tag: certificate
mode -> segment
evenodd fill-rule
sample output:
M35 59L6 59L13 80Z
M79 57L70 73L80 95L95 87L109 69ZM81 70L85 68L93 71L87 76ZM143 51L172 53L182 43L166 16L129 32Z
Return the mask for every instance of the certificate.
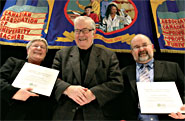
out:
M59 72L60 71L48 68L33 64L29 63L26 62L17 76L12 84L12 86L19 88L30 88L34 89L31 91L33 92L47 96L50 96L54 85Z
M141 111L141 113L146 114L168 114L174 112L174 113L178 112L185 113L185 112L180 111L180 108L183 104L177 89L175 82L137 82L137 86L139 98L139 104Z

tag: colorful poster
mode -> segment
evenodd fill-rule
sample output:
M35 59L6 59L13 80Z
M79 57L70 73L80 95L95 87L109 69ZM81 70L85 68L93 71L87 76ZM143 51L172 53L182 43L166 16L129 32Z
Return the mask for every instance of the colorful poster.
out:
M130 41L136 34L141 33L146 35L150 37L154 44L153 37L153 33L152 24L153 20L151 12L150 4L149 0L142 1L134 0L96 0L93 2L90 0L83 1L85 0L7 0L3 11L0 17L0 44L13 45L25 46L27 42L34 38L40 37L44 37L48 42L50 49L59 49L65 47L76 45L74 38L74 25L73 21L76 17L88 14L84 11L86 7L91 6L91 17L96 17L95 21L96 25L97 32L95 38L94 43L98 46L109 49L116 52L130 52ZM111 7L115 8L117 17L110 21L109 15ZM44 1L45 4L40 5Z
M46 0L38 1L40 0L36 1L37 0L32 1L26 0L28 1L14 0L16 1L11 0L7 0L4 10L1 15L0 22L0 40L1 44L16 45L23 45L32 39L37 38L39 38L44 35L43 31L47 23L47 19L46 18L48 11L48 3Z
M157 34L158 39L161 52L178 53L185 53L185 6L185 1L183 0L151 0L152 11L154 16L155 26L156 26Z

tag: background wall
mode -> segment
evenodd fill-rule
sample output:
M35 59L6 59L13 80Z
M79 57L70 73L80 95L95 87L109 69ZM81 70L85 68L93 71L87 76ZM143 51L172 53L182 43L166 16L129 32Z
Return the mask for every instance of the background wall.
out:
M26 48L24 47L12 46L4 45L0 45L0 68L2 65L7 59L7 58L12 56L17 58L24 59L25 59L27 55L26 52ZM160 60L165 60L170 61L177 62L184 73L185 73L185 67L184 63L185 59L185 54L166 53L161 53L159 49L157 41L154 43L156 51L154 54L154 58ZM133 59L131 54L129 53L116 53L118 58L120 62L120 68L122 68L130 64L135 63ZM58 49L49 49L49 50L45 59L44 63L49 67L51 67L52 62L55 55L56 51L58 51ZM5 3L5 0L1 0L0 7L0 14L2 10ZM156 36L155 35L154 39L157 40ZM154 26L154 24L152 25ZM152 27L154 28L156 27Z

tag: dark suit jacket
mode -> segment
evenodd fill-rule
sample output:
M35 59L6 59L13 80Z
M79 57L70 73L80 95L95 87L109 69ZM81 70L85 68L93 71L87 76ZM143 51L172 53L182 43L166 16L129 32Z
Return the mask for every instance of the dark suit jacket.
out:
M60 50L56 53L52 67L58 70L60 70L60 74L59 76L60 80L57 81L55 95L56 99L59 103L53 117L54 120L58 119L65 120L73 120L74 115L77 109L82 107L83 111L84 119L87 120L102 120L111 115L107 114L106 110L102 110L105 109L109 110L108 109L107 107L104 107L107 102L109 102L121 93L123 89L123 84L121 74L119 67L119 63L115 54L115 53L111 52L111 51L100 48L93 45L92 49L90 54L89 61L83 86L91 90L94 95L96 96L96 100L92 101L92 102L81 107L75 102L71 99L64 95L63 93L66 88L71 85L81 85L80 63L80 59L78 47L76 46L71 47Z
M136 63L135 65L131 65L126 67L121 70L124 82L124 90L122 104L123 104L122 111L122 119L129 120L137 120L138 114L139 113L138 106L139 101L138 96L138 94L136 86ZM184 87L184 83L185 79L184 75L180 69L180 68L177 63L165 61L156 61L158 60L154 61L154 82L166 82L173 81L175 82L181 97L184 101L183 97L185 96ZM165 115L159 115L159 119L162 120L170 120L171 118L169 116Z
M13 96L19 89L12 86L11 85L15 79L21 69L25 63L25 61L23 60L17 59L13 57L10 57L0 69L0 84L1 96L0 94L1 102L1 119L4 120L48 120L51 118L52 108L51 106L52 102L48 97L42 96L41 95L38 97L31 97L26 101L13 100L12 98Z

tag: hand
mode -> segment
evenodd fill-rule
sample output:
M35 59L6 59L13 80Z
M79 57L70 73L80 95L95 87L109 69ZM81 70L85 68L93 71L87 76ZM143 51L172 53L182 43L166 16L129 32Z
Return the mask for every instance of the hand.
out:
M85 96L85 93L87 90L88 89L81 86L77 86L71 85L73 86L69 86L64 92L64 94L65 94L70 98L77 103L82 106L82 105L86 104L87 100Z
M40 96L34 93L30 92L32 89L33 88L27 88L25 89L20 89L16 92L12 98L13 99L18 100L25 101L31 96Z
M185 119L185 115L183 115L183 114L179 112L175 113L171 112L173 113L169 114L169 116L175 119ZM181 108L182 111L185 111L185 106L184 104Z
M85 93L85 96L87 100L87 102L84 102L87 104L96 99L95 95L91 92L92 91L88 89Z

